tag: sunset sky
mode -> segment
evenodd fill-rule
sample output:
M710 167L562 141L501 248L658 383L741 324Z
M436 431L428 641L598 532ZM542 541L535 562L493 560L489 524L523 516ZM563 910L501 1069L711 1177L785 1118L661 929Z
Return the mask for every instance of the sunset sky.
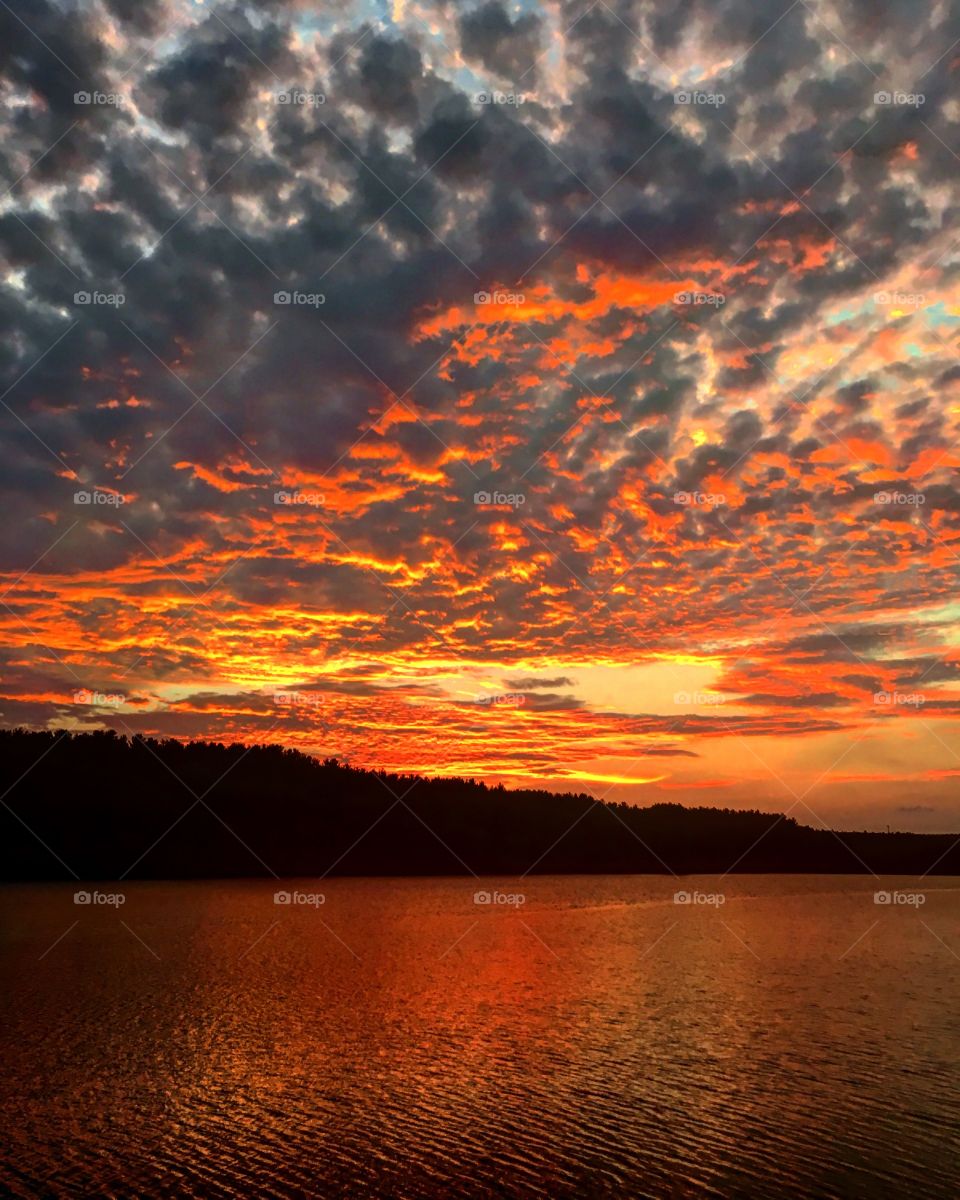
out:
M60 3L20 0L3 14L3 295L0 723L282 743L362 765L594 793L615 800L761 807L840 827L960 830L960 422L958 170L960 166L960 22L936 6L842 2L483 4L423 3Z

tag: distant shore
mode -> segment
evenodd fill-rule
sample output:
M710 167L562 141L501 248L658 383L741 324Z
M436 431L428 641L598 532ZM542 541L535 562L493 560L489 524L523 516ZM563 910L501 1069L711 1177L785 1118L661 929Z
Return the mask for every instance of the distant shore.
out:
M553 874L858 874L886 876L960 875L960 835L814 829L782 814L661 804L642 808L595 799L589 794L492 787L467 779L406 776L358 769L277 746L124 738L111 732L81 733L0 730L0 791L6 792L0 812L0 881L367 876L519 876Z

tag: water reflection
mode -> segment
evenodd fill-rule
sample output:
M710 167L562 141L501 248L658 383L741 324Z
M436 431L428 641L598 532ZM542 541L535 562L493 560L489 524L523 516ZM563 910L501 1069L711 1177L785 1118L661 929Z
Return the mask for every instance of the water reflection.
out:
M288 885L324 894L316 905L274 905L272 885L248 882L128 885L120 909L74 907L69 888L11 887L2 892L4 1107L9 1137L1 1186L10 1195L267 1196L865 1196L953 1196L960 1162L957 1079L960 895L947 880L930 881L923 909L878 909L863 879L740 878L724 880L725 903L677 905L670 878L526 879L524 904L477 903L469 880L329 880ZM517 893L517 881L484 881L483 888Z

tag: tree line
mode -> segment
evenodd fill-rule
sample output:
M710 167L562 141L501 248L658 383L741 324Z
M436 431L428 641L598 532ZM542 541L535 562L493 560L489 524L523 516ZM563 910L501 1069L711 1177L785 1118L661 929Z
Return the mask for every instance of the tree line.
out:
M960 852L952 835L831 831L802 825L787 815L660 803L645 807L594 799L590 794L492 786L466 778L434 778L359 769L332 758L322 759L274 744L252 745L121 736L112 731L79 732L0 730L0 878L7 880L240 877L249 876L608 873L804 872L902 874L960 874Z

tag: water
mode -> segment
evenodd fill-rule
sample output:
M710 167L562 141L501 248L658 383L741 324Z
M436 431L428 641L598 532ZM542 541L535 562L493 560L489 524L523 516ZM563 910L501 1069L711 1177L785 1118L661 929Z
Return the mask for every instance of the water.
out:
M923 881L924 904L875 905L870 878L770 877L677 880L646 877L296 881L279 887L325 896L324 904L274 904L275 885L257 882L125 884L123 906L73 904L73 888L40 884L1 888L4 1082L0 1193L13 1196L384 1197L951 1197L960 1193L960 892L949 879ZM722 894L725 904L674 904L676 888ZM477 890L525 893L525 904L474 904ZM881 887L917 890L916 880L884 881Z

